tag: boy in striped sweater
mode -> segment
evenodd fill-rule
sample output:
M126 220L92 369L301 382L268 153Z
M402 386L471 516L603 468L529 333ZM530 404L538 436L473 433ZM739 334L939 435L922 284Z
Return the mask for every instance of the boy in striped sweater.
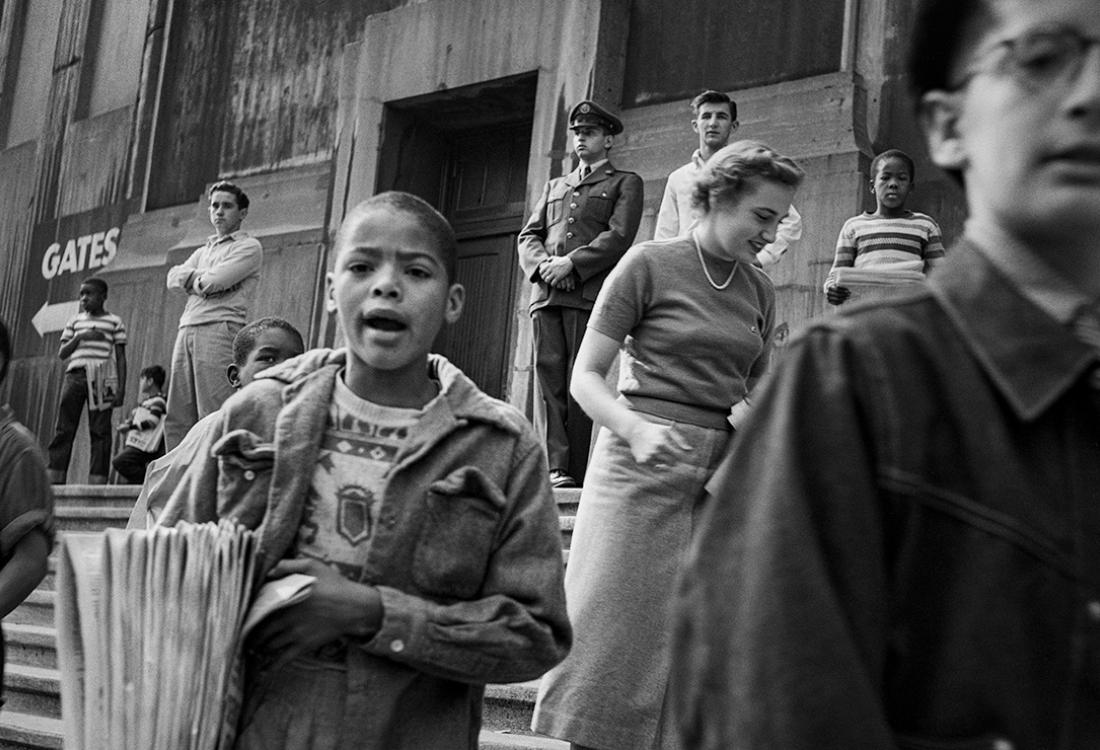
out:
M126 435L125 447L112 459L112 464L120 476L129 484L143 484L147 465L164 454L164 419L166 412L166 400L162 390L167 376L164 368L157 364L142 369L139 379L141 402L131 413L130 418L118 426L118 431Z
M909 210L904 206L914 183L915 170L912 158L900 150L892 149L880 154L872 161L870 190L876 197L877 205L875 213L866 212L847 220L843 226L837 242L835 260L823 287L828 301L834 305L843 304L851 295L851 290L843 285L842 273L837 269L850 268L881 273L884 283L909 277L918 281L945 257L941 231L936 221L928 215Z
M111 409L123 404L126 375L125 345L127 340L126 329L120 317L105 310L104 305L108 292L108 285L101 278L93 277L82 282L79 293L80 311L64 328L60 341L59 358L68 360L62 388L55 433L49 445L49 479L54 484L64 484L81 412L89 396L89 379L94 380L113 355L117 366L118 388L106 408L94 411L89 403L88 420L91 449L89 483L102 484L106 482L111 450Z

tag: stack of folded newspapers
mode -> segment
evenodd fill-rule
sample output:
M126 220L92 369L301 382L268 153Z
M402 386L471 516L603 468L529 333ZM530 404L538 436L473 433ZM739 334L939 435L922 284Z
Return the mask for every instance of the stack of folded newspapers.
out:
M892 297L916 284L927 280L923 270L886 268L864 268L860 269L845 267L835 269L836 285L850 290L849 302L883 299Z
M72 750L118 748L214 750L231 747L241 700L241 645L249 627L275 609L307 597L312 577L295 575L256 590L256 542L252 532L225 521L137 531L110 530L101 534L66 534L62 539L58 570L57 622L65 749Z

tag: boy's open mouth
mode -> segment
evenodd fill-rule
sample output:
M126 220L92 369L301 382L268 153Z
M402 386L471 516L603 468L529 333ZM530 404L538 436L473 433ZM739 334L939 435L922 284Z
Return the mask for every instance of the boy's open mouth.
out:
M369 328L381 331L393 332L405 330L408 324L394 317L382 314L371 314L364 317L364 324Z

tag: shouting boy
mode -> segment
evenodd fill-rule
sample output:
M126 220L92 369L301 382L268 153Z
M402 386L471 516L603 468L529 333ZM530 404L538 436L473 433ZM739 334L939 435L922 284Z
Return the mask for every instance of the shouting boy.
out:
M428 351L442 327L458 320L464 302L464 288L453 281L457 247L453 231L440 214L414 195L390 192L369 199L348 213L338 236L327 301L346 335L346 351L316 350L264 373L224 404L221 428L209 437L183 491L176 491L160 519L163 524L228 517L258 531L262 571L272 577L305 572L318 578L308 599L262 622L251 643L238 750L356 747L367 750L476 749L484 683L533 680L564 657L571 637L564 600L560 537L542 449L522 414L483 393L453 365Z
M862 305L814 324L789 349L735 446L689 564L680 639L680 705L688 747L753 749L972 748L1039 750L1100 747L1100 311L1100 15L1094 0L927 0L911 34L910 76L933 162L962 179L969 213L963 240L925 286L900 300Z

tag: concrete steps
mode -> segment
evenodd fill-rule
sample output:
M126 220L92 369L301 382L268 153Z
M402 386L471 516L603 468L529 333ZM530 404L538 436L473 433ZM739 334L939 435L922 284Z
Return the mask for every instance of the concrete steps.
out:
M36 590L3 621L7 647L7 665L4 678L5 705L0 713L0 750L56 750L62 747L60 688L54 615L56 571L56 553L49 558L48 574ZM538 681L508 685L489 685L486 690L483 727L479 740L480 750L568 750L568 743L534 735L529 729ZM55 514L59 535L68 532L97 532L112 527L124 528L141 488L130 486L55 486ZM563 552L563 559L567 560L580 490L554 490L559 510Z

